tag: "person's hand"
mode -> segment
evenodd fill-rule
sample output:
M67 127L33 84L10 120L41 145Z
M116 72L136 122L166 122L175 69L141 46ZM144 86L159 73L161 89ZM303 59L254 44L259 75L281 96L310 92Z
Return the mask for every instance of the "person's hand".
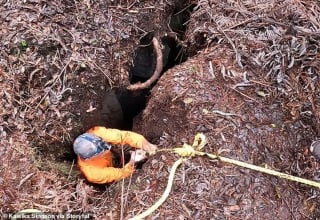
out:
M143 150L139 149L138 149L134 151L131 151L131 157L130 161L135 163L138 162L139 162L147 158L147 152Z
M155 154L157 149L157 146L153 144L152 144L146 140L143 142L143 144L142 149L146 151L151 155Z
M129 174L130 175L133 171L134 173L135 168L134 165L134 161L132 161L130 160L126 165L125 163L124 169L125 173Z

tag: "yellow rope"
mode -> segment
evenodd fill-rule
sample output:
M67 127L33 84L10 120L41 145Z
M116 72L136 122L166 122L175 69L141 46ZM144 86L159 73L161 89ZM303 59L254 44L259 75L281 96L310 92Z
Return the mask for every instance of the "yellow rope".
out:
M183 158L187 157L202 156L206 156L212 159L217 159L221 161L239 166L271 175L297 182L305 184L311 186L316 187L320 189L320 182L317 182L298 177L276 171L266 168L254 165L240 161L220 156L214 154L206 153L201 151L203 147L204 147L206 143L206 139L204 135L199 132L195 137L194 141L192 145L185 144L181 147L169 149L160 149L156 152L165 152L163 151L178 153L182 158L175 162L170 172L168 180L168 184L163 194L157 202L152 206L144 212L137 216L130 219L133 220L139 220L144 218L149 215L159 207L166 199L170 193L173 182L174 175L177 168L183 161Z
M212 159L218 159L221 161L225 162L239 166L247 168L253 170L272 175L285 179L305 184L311 186L316 187L320 189L320 182L317 182L302 178L283 173L266 168L250 164L240 161L224 157L219 156L212 154L204 153L204 155L205 155ZM203 152L199 152L202 154L203 154Z
M168 197L171 190L173 184L173 180L177 167L182 163L184 159L182 158L181 158L175 162L172 167L170 171L168 182L167 186L164 192L158 201L144 212L134 217L129 219L130 220L138 220L143 219L149 215L162 205L162 204L167 198Z

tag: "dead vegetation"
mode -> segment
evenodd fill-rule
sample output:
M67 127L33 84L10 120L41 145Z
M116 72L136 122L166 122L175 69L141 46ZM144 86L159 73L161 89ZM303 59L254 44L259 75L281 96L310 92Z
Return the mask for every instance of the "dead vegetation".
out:
M188 41L196 44L200 40L208 44L228 44L233 51L235 60L239 67L243 68L246 65L263 69L265 73L264 77L266 81L276 86L281 93L287 93L297 88L297 86L292 85L293 81L300 81L307 91L316 92L318 80L319 66L319 45L320 7L317 1L305 1L305 2L289 0L283 1L262 1L258 3L255 1L223 1L206 0L200 1L191 17L186 35ZM258 71L256 75L262 75Z
M17 211L28 207L50 212L92 212L100 219L117 219L121 216L132 216L151 206L164 190L169 168L177 158L169 154L157 155L148 161L143 170L136 171L129 191L121 192L121 183L101 187L90 185L82 179L73 163L62 159L76 135L95 124L101 107L102 96L108 88L129 85L127 70L133 56L133 51L141 35L153 30L156 36L175 30L170 24L170 19L176 17L183 11L190 10L191 18L185 23L186 33L179 31L179 41L187 54L198 54L192 59L165 74L153 92L150 102L142 117L143 121L138 121L134 128L165 147L191 141L196 131L206 132L210 145L206 150L221 153L259 165L268 165L275 169L310 179L318 178L319 162L310 156L308 149L311 142L320 135L320 82L319 78L320 6L318 1L271 0L261 1L225 1L212 0L186 1L179 11L172 15L179 1L48 1L32 0L22 1L0 0L0 146L1 163L0 168L0 213ZM319 191L219 163L214 164L199 158L187 162L178 174L173 193L166 203L154 214L154 218L179 219L209 218L226 219L270 219L276 217L280 219L315 219L319 217ZM122 215L120 206L121 193L129 198ZM221 112L234 115L220 115Z

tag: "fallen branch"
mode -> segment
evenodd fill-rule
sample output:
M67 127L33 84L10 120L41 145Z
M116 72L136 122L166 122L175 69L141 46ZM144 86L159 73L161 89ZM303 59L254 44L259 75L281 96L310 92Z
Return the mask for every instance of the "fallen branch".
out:
M142 83L141 82L135 83L137 84L130 85L126 88L129 90L139 90L147 88L151 86L159 77L162 71L163 67L163 58L162 53L161 46L158 40L154 37L153 37L152 41L154 48L154 49L156 56L156 67L154 72L152 76L146 81Z

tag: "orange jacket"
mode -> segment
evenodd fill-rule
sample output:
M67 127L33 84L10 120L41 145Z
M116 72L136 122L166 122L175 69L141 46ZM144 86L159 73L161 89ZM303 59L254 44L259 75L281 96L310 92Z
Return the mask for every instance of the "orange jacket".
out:
M112 162L112 154L110 150L106 150L95 156L91 158L83 159L78 155L78 165L81 171L89 182L101 184L108 183L120 180L127 177L131 175L134 170L134 165L130 162L126 164L123 168L114 168ZM123 131L116 129L110 129L103 127L96 126L88 130L87 133L92 133L98 136L107 142L113 145L122 145L127 144L134 148L142 148L144 143L148 141L143 137L143 136L134 132L127 131Z

